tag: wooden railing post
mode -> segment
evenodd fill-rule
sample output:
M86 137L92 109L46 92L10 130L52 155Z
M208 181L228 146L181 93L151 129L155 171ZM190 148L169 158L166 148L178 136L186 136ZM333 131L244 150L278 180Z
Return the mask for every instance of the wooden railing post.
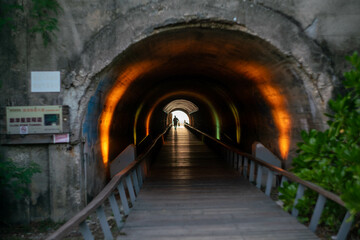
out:
M82 235L85 240L94 240L94 237L91 232L86 222L87 221L84 221L80 223L79 228L80 231Z
M113 192L109 197L110 207L111 205L112 210L117 226L119 229L123 226L122 223L122 217L121 217L119 208L114 194Z
M299 183L297 191L296 197L294 201L293 209L292 210L292 216L297 217L299 212L297 208L296 207L297 204L299 199L302 198L305 189L303 185Z
M254 161L250 160L250 168L249 181L252 182L254 181L254 177L255 165Z
M113 237L108 223L106 217L103 206L101 205L96 209L96 213L100 223L100 225L102 229L104 236L106 240L113 240Z
M315 208L309 225L309 229L314 232L315 232L320 219L321 215L323 211L324 206L326 202L326 198L323 195L319 194Z
M125 217L126 216L128 215L130 211L128 203L128 199L127 199L124 186L123 182L122 182L118 185L118 189L120 197L120 198L124 212Z
M131 179L131 178L130 174L125 177L125 178L127 186L128 191L130 196L131 203L134 204L136 200L135 194L133 186Z
M142 187L143 183L143 173L141 164L140 164L137 169L137 174L140 188Z
M134 169L132 173L132 179L134 184L136 196L138 195L140 191L140 187L138 182L138 178L136 173L136 169Z
M262 166L260 165L258 165L257 178L256 183L256 187L260 189L262 184Z
M266 187L265 194L268 196L270 196L271 191L272 187L273 177L274 175L272 171L270 170L268 170L268 173Z
M240 174L242 173L243 163L243 156L241 155L239 155L238 158L239 163L238 168L239 169L237 169Z
M345 216L343 220L337 235L336 240L345 240L349 232L353 221L349 221L349 219L351 215L349 211L348 211Z
M280 188L283 188L284 182L287 182L287 178L284 176L282 176L281 181ZM280 196L283 194L279 192L279 196Z

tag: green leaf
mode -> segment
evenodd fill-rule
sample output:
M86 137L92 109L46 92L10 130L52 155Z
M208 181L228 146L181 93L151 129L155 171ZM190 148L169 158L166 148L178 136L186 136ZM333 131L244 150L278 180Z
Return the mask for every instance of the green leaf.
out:
M360 211L360 108L360 58L357 52L352 55L346 58L354 65L352 70L344 74L346 79L343 83L347 91L328 102L329 108L332 112L324 114L329 118L328 122L328 129L324 131L318 131L313 129L308 132L301 131L302 142L298 143L297 156L293 159L292 166L292 170L296 175L305 180L311 181L336 194L340 195L345 204L347 209L343 208L329 200L326 204L320 222L333 229L338 229L346 210L348 209L354 218ZM296 207L298 208L300 213L299 218L300 221L308 221L317 198L317 194L306 191L304 197L300 199ZM278 190L283 194L279 197L284 203L284 208L287 210L291 209L296 192L296 186L289 184L284 184L284 187Z
M40 167L38 164L31 162L28 167L23 167L10 160L0 160L0 189L9 191L14 194L15 198L19 199L24 197L30 194L30 192L28 189L28 184L30 184L32 176L37 173L41 173Z

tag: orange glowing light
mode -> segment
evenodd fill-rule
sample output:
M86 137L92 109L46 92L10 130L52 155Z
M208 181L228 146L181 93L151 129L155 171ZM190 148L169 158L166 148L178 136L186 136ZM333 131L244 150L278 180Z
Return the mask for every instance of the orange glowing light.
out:
M287 158L290 146L290 141L291 119L290 115L287 110L285 97L281 93L278 88L274 87L272 81L271 82L272 77L270 71L265 67L255 63L246 63L242 62L234 64L234 69L241 74L247 76L254 81L255 81L260 92L264 98L272 108L271 112L276 126L279 132L278 142L279 148L281 155L284 160Z
M151 68L157 67L159 63L158 63L153 59L150 61L142 61L130 66L119 75L116 82L112 88L107 95L104 108L100 117L100 141L101 149L103 160L105 167L108 163L109 145L109 132L114 112L116 107L118 103L121 99L125 92L132 82L138 78L142 73L147 71Z

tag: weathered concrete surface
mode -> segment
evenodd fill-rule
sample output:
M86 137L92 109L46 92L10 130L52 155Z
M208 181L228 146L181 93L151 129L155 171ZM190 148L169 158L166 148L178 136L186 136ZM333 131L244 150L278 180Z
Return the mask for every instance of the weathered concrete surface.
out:
M238 0L189 1L170 0L164 1L140 0L102 0L75 1L65 0L58 0L64 11L59 17L59 30L56 40L44 49L40 36L31 36L26 29L29 23L25 13L18 21L18 28L13 33L2 31L0 42L0 77L2 84L0 99L0 106L31 105L46 105L61 104L70 106L71 116L71 145L17 146L3 147L3 151L15 161L20 162L34 160L42 166L43 172L35 176L31 187L33 192L30 203L22 204L22 214L14 214L14 220L18 219L37 220L49 218L60 220L69 217L85 204L87 193L94 194L99 190L105 179L103 167L99 159L99 142L95 141L83 149L82 142L82 126L90 99L96 95L98 106L103 103L105 96L97 92L99 82L110 87L114 79L104 73L99 75L106 68L125 50L133 44L147 37L167 29L171 25L180 24L184 26L192 22L206 21L214 23L213 28L225 26L217 23L227 23L231 29L248 33L266 41L298 64L296 74L301 81L309 101L309 109L298 110L310 116L299 120L299 126L307 129L309 118L319 123L317 127L321 128L321 113L326 109L326 102L332 95L333 85L337 84L345 65L344 57L360 47L360 30L358 26L360 5L360 1L324 0L283 1L261 0L254 1ZM54 70L61 71L62 85L61 93L31 93L29 89L30 71L50 71ZM0 129L4 133L4 121ZM97 121L95 113L92 120Z
M51 219L55 221L62 221L71 217L74 212L79 212L81 205L78 204L84 202L84 196L82 186L82 173L78 170L82 169L79 154L80 152L79 145L71 146L64 144L57 145L49 145L49 162L50 176L49 180L51 212L50 215Z

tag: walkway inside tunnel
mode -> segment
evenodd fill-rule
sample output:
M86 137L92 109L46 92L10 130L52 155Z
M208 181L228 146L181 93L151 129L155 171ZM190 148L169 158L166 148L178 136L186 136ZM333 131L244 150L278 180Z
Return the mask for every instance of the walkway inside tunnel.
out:
M274 202L246 180L240 176L238 172L226 167L220 156L214 152L185 128L171 129L156 159L151 168L150 172L126 221L121 239L268 239L318 239L313 233L283 210Z

